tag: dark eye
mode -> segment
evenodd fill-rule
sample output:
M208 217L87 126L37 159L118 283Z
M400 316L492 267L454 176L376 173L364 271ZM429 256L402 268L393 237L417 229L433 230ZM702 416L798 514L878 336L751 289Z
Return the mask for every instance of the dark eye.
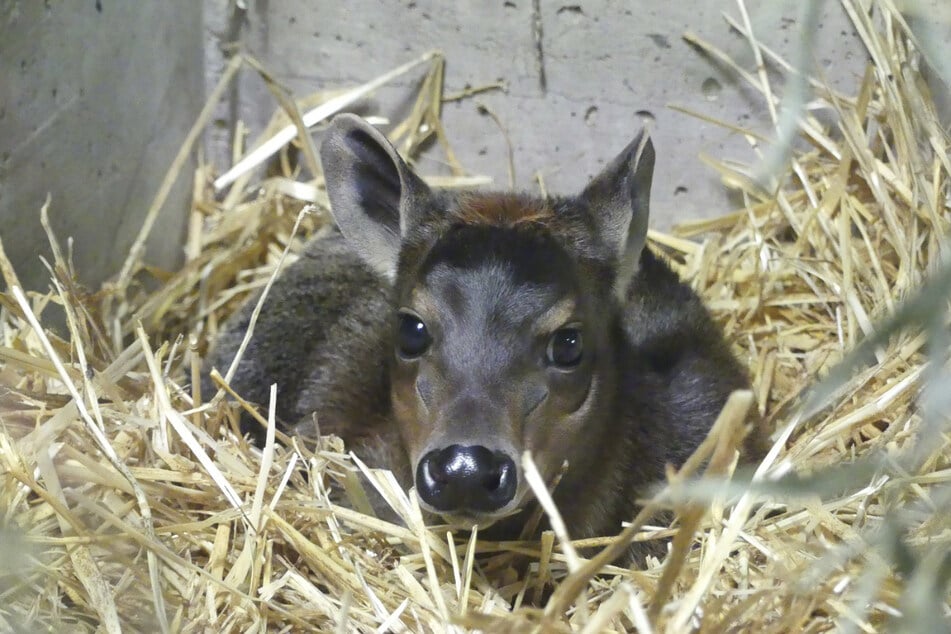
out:
M577 328L566 327L558 330L553 333L548 343L547 350L547 358L549 363L561 368L574 368L581 362L583 350L582 332Z
M422 355L429 347L432 340L424 323L418 316L405 312L400 312L399 317L397 336L397 349L400 356L407 359L413 359Z

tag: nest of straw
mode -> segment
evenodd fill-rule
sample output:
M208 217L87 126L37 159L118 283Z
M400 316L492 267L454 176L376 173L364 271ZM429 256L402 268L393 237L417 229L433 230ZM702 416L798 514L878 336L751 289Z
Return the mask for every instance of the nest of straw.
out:
M491 543L423 524L414 498L398 488L388 474L368 471L331 436L311 445L272 434L261 451L236 434L236 407L198 390L197 368L220 323L330 218L310 137L297 147L299 167L285 149L266 176L232 172L236 182L222 198L214 197L209 166L199 168L183 269L170 273L145 267L136 248L115 281L94 292L82 288L54 236L51 291L24 293L4 256L0 365L0 630L9 631L456 631L802 631L940 628L949 611L948 558L951 465L943 413L921 405L931 386L945 380L948 268L941 265L951 192L947 140L917 69L922 58L905 23L889 2L844 1L872 60L857 95L838 95L819 80L810 80L814 100L802 111L779 172L710 160L746 204L723 218L681 226L674 235L651 233L651 242L706 299L752 370L755 392L733 399L700 453L659 488L650 508L672 507L677 519L669 526L649 526L638 516L620 535L595 542L609 551L633 539L672 538L665 558L630 571L579 557L569 535L547 533L532 542ZM440 185L472 185L455 162L439 121L443 61L432 53L416 106L393 134L408 156L433 135L445 146L455 174ZM769 453L753 474L731 478L743 410L752 403L774 432ZM294 102L269 82L283 107L261 139L309 125L307 108L341 109L374 86ZM403 519L401 526L371 516L362 503L359 472L363 470ZM765 72L749 73L694 36L692 42L730 66L771 104L778 103ZM746 31L756 59L782 73L790 67ZM65 309L69 333L61 338L41 326L53 309ZM211 112L210 104L168 176L172 181ZM219 97L239 66L254 61L237 57L210 101ZM810 115L814 108L834 112L835 126L826 128ZM758 152L766 144L753 132L739 129ZM334 486L346 492L343 505L329 496ZM932 272L938 284L917 291Z

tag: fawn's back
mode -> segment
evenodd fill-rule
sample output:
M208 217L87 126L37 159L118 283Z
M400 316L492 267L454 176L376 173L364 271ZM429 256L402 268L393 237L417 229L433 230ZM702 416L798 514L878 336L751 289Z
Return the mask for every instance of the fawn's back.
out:
M328 192L339 231L314 240L274 285L232 385L248 399L265 404L269 385L278 382L278 419L296 431L336 433L371 466L391 468L405 486L414 486L423 508L461 526L494 524L499 538L518 535L532 501L519 458L529 449L545 481L560 480L553 494L573 538L613 534L634 515L644 486L663 477L665 463L680 464L702 441L730 392L747 386L747 378L697 296L645 247L654 148L645 136L639 136L576 197L547 199L500 193L459 193L429 190L380 133L355 116L342 115L331 124L321 151ZM253 301L228 324L216 347L215 365L229 364L248 324Z

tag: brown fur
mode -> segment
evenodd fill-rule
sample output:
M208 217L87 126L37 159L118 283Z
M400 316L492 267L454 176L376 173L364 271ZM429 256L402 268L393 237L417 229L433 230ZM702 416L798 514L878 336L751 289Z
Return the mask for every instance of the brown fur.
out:
M554 218L552 210L546 201L522 195L506 193L493 193L485 195L466 194L460 197L458 208L453 211L452 217L461 223L476 225L490 225L502 227L516 227L524 224L549 222Z

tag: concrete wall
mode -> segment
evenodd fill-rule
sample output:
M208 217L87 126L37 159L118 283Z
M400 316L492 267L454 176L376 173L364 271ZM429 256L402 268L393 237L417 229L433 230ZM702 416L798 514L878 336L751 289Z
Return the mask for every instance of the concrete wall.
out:
M682 219L721 214L737 205L697 154L753 159L748 143L738 135L667 108L675 103L734 124L769 130L764 101L729 72L699 54L680 38L689 29L732 54L747 69L754 67L746 42L727 27L720 13L738 14L733 0L666 2L516 0L444 2L437 0L246 0L247 11L231 0L169 0L163 3L90 1L79 3L0 0L0 236L26 287L46 288L47 275L36 256L49 253L38 211L47 193L52 195L51 219L60 239L75 238L75 262L83 280L91 285L117 272L159 184L203 102L204 84L216 81L226 60L226 44L237 40L298 94L356 84L437 47L447 55L447 93L503 79L509 89L446 105L444 120L462 165L507 186L506 147L497 125L477 107L483 103L499 116L515 148L518 187L532 190L536 170L553 192L575 191L625 144L650 112L658 154L652 224L663 229ZM824 2L813 56L832 85L850 92L864 69L865 56L837 2ZM230 159L228 125L239 116L258 131L276 106L258 78L245 71L209 133L211 156L224 168ZM170 198L148 244L147 261L172 268L180 257L191 173L189 167ZM800 3L795 0L748 1L755 29L765 43L791 58L798 40ZM404 78L374 95L372 108L393 115L413 92L417 76ZM426 173L446 172L433 151L420 163ZM947 87L935 81L937 95L948 111ZM927 8L945 0L926 0Z
M689 0L682 2L607 0L538 1L526 0L445 2L441 0L351 0L344 2L301 0L248 0L246 12L230 13L227 0L206 0L206 12L215 26L212 31L237 40L298 94L359 84L434 47L445 51L447 93L504 79L509 89L446 105L445 126L461 163L475 173L491 175L500 187L507 186L506 148L502 134L490 117L478 113L478 104L485 104L499 116L514 145L519 188L533 189L533 174L539 170L552 192L572 193L628 142L647 115L655 119L654 139L658 154L653 201L652 226L665 228L680 219L718 215L736 207L712 171L698 160L699 152L751 161L754 155L743 137L670 109L667 104L677 104L733 124L769 131L769 121L763 100L731 73L699 54L680 37L688 29L729 52L747 69L756 68L745 40L727 27L720 13L738 14L735 0ZM864 71L865 55L838 3L824 2L819 22L814 58L833 85L851 92ZM789 58L797 47L802 3L797 0L747 1L758 37ZM237 114L259 131L276 104L257 79L247 74L222 118ZM384 113L393 113L414 89L414 76L379 91L374 100ZM223 128L213 142L214 156L227 163L228 133ZM209 45L210 77L219 73L223 57L215 40ZM438 152L421 162L423 171L441 172ZM538 66L539 46L543 56L544 84Z
M46 289L48 277L37 256L50 253L39 220L39 210L48 192L53 197L50 212L53 227L63 244L70 235L75 240L74 261L83 281L91 285L118 272L161 180L203 104L202 4L193 0L168 0L164 2L118 2L112 1L52 2L0 0L0 235L25 287ZM172 268L180 258L192 173L189 167L169 200L149 242L146 256L147 262Z

